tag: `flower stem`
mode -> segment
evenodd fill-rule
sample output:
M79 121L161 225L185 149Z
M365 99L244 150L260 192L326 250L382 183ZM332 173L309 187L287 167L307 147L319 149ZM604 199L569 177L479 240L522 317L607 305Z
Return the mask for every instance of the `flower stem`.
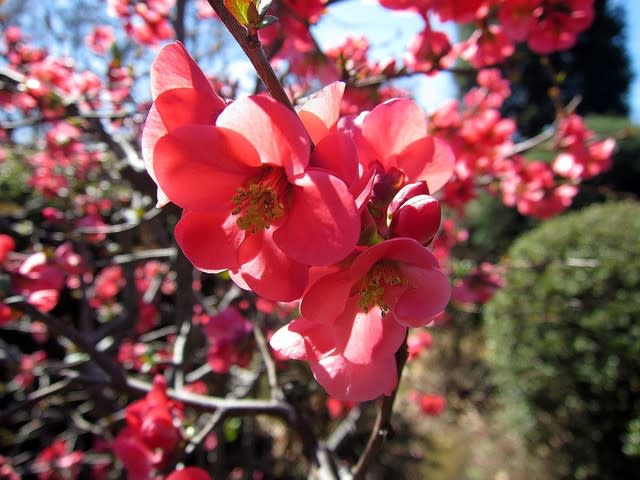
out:
M270 95L275 99L291 110L295 112L294 108L289 98L283 88L278 78L272 68L259 40L257 33L249 33L233 16L226 8L223 0L207 0L210 5L248 57Z

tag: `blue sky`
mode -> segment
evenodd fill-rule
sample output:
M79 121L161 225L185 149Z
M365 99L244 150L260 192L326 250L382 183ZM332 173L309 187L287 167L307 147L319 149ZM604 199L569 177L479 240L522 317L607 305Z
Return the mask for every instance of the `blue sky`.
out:
M636 0L616 0L616 3L623 6L626 10L627 28L627 46L632 62L632 68L635 76L630 93L629 97L631 109L631 117L636 124L640 124L640 1Z
M421 19L413 14L390 11L380 7L375 0L354 0L339 3L329 8L328 12L314 30L322 47L333 46L342 42L345 36L351 34L368 36L371 44L371 56L376 59L382 59L391 56L400 59L407 44L423 27ZM640 125L640 0L613 0L614 4L622 6L625 10L627 26L627 46L632 62L632 67L635 77L629 96L631 112L631 118ZM439 74L435 79L413 78L406 81L404 85L412 89L417 98L427 110L432 110L454 95L451 74ZM446 24L439 28L450 29L452 25Z

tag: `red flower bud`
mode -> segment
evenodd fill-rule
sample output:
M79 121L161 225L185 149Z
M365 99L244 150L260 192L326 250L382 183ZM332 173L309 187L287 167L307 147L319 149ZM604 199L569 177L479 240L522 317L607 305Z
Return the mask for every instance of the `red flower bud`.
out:
M391 222L389 227L389 231L392 237L406 237L414 239L423 244L429 243L433 238L439 229L441 217L441 213L439 203L435 198L429 195L418 195L407 200L395 210L391 217Z
M392 217L399 207L410 199L419 195L429 195L428 187L425 181L420 181L418 182L404 185L395 195L388 208L388 216Z
M159 448L166 451L172 450L175 446L179 439L179 432L173 424L173 420L171 415L166 409L160 408L155 408L146 413L143 420L140 433L145 443L152 448Z

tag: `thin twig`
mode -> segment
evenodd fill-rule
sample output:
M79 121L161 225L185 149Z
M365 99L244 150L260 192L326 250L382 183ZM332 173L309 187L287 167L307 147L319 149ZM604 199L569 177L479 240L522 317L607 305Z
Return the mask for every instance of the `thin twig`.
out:
M328 450L334 452L348 435L356 431L356 424L361 415L361 410L359 406L355 406L350 410L345 418L340 422L327 439L325 443Z
M250 34L233 16L225 7L223 0L208 0L208 2L217 14L220 19L248 57L267 90L272 97L291 110L295 112L294 108L279 80L272 68L259 40L257 33Z
M63 380L47 385L47 386L32 392L28 394L26 398L20 402L12 405L0 413L0 424L4 425L7 420L17 412L23 410L27 409L33 405L48 397L59 393L65 390L70 385L71 381L70 379L63 379Z
M275 363L270 353L266 339L261 329L261 326L254 322L253 327L253 331L256 342L257 345L262 358L265 365L271 398L274 399L281 400L285 398L284 394L278 382Z
M89 355L94 362L107 374L115 386L125 386L127 381L125 376L120 366L113 360L102 352L96 349L93 343L79 332L73 328L68 326L54 316L40 311L35 307L27 302L23 297L14 296L4 300L5 303L11 307L39 320L46 324L48 328L58 335L65 337L70 340L80 349Z

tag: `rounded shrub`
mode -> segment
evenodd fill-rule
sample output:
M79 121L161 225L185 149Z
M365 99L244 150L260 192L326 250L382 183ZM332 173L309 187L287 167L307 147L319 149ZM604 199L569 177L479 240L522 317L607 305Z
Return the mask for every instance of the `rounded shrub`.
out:
M526 439L533 455L546 457L555 477L571 479L615 479L640 478L639 426L640 422L640 203L625 202L595 205L544 223L515 241L504 261L508 269L505 287L485 306L484 317L488 346L488 359L493 370L501 404L500 411L510 427Z

